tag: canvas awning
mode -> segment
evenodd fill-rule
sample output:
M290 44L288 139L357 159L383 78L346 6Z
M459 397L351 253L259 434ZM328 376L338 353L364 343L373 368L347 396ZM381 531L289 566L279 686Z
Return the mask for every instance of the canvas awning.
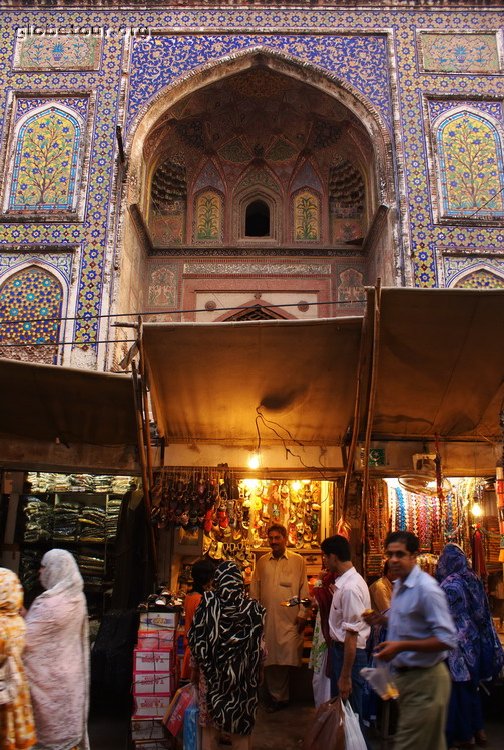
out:
M65 367L37 364L0 358L0 465L30 468L35 464L40 468L87 470L97 469L123 471L138 470L136 455L137 438L132 380L130 376Z
M381 290L378 359L376 377L376 397L373 419L372 436L375 440L395 438L431 438L436 435L453 440L474 439L499 440L502 434L499 424L499 413L504 403L504 290L389 288ZM368 309L373 310L375 289L368 290Z
M277 422L276 429L285 439L289 434L304 445L340 445L352 421L354 408L362 319L358 318L303 320L282 320L204 324L199 323L143 324L143 344L153 407L160 432L168 442L214 442L239 445L257 441L256 423L257 407L267 419ZM278 435L261 423L261 435L264 443L281 442Z
M144 324L143 343L153 405L160 431L169 443L188 442L253 443L256 438L255 418L257 406L267 418L279 423L283 437L288 433L305 445L341 445L352 425L362 324L361 317L302 321L290 320L202 324L198 323ZM378 357L372 440L427 440L438 436L450 440L495 440L500 438L499 414L504 398L504 290L483 291L454 289L387 288L381 290ZM364 349L366 362L359 439L363 440L369 405L366 396L372 340L369 334ZM368 310L373 310L375 289L368 290ZM263 440L277 440L273 432L262 429ZM372 331L372 312L368 332Z

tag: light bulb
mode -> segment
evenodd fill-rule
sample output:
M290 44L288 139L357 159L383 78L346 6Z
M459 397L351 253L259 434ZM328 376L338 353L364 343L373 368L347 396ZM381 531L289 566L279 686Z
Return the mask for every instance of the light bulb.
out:
M483 513L483 511L479 502L475 501L472 506L471 511L472 514L475 518L480 517Z
M258 479L253 479L247 478L243 480L243 484L248 492L254 492L257 488L259 484Z
M255 452L250 453L247 462L248 468L255 470L259 469L261 465L261 454L257 451L253 451Z

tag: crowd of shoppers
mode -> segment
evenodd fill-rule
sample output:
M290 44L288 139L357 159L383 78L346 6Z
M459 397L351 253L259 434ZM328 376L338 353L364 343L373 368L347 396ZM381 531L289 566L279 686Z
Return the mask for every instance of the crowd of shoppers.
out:
M451 750L486 745L479 685L495 677L504 667L504 652L497 635L482 582L471 569L467 557L458 545L449 543L440 555L435 578L422 571L417 562L419 539L409 531L389 533L385 543L386 562L382 578L369 588L352 564L350 542L343 535L330 536L321 543L324 570L311 598L317 609L311 661L316 706L339 695L351 705L362 721L364 681L360 671L369 663L371 646L373 662L387 664L399 691L399 718L394 740L394 750ZM234 562L212 563L203 559L192 566L193 590L186 598L185 653L182 674L198 685L200 714L207 749L216 748L224 741L235 750L248 749L256 717L261 681L266 674L267 710L276 711L288 704L289 668L299 666L307 614L308 583L303 558L287 549L287 530L275 523L268 533L271 552L258 560L249 595L245 589L242 574ZM82 578L71 553L55 549L42 556L40 582L44 590L26 613L23 608L23 590L15 573L0 567L0 663L3 685L16 684L12 699L0 693L0 750L88 750L89 662L88 618ZM370 634L372 628L387 634L379 639Z

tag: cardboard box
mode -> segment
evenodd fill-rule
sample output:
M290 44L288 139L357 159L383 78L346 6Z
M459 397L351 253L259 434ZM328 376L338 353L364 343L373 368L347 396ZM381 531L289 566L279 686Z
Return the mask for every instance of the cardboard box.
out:
M175 675L172 673L160 673L136 672L133 676L133 695L152 694L172 694L175 690Z
M137 648L143 650L162 650L172 648L174 647L176 631L168 629L164 630L139 630L137 640Z
M160 672L162 673L173 672L175 667L174 656L174 648L161 650L144 650L136 648L134 651L134 673L139 672Z
M159 719L144 719L131 722L131 736L133 740L149 740L164 739L166 736L166 732L163 725Z
M135 705L132 720L146 718L163 718L172 696L169 694L163 695L159 694L157 695L145 695L135 696Z
M176 630L178 625L179 612L156 612L150 611L140 613L140 621L139 630L156 630L163 629Z

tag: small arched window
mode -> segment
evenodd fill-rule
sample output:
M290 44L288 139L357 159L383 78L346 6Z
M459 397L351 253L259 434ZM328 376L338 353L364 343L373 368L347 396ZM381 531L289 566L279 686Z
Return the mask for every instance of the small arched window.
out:
M271 235L270 220L270 207L264 200L254 200L246 206L245 217L245 237L268 237Z

